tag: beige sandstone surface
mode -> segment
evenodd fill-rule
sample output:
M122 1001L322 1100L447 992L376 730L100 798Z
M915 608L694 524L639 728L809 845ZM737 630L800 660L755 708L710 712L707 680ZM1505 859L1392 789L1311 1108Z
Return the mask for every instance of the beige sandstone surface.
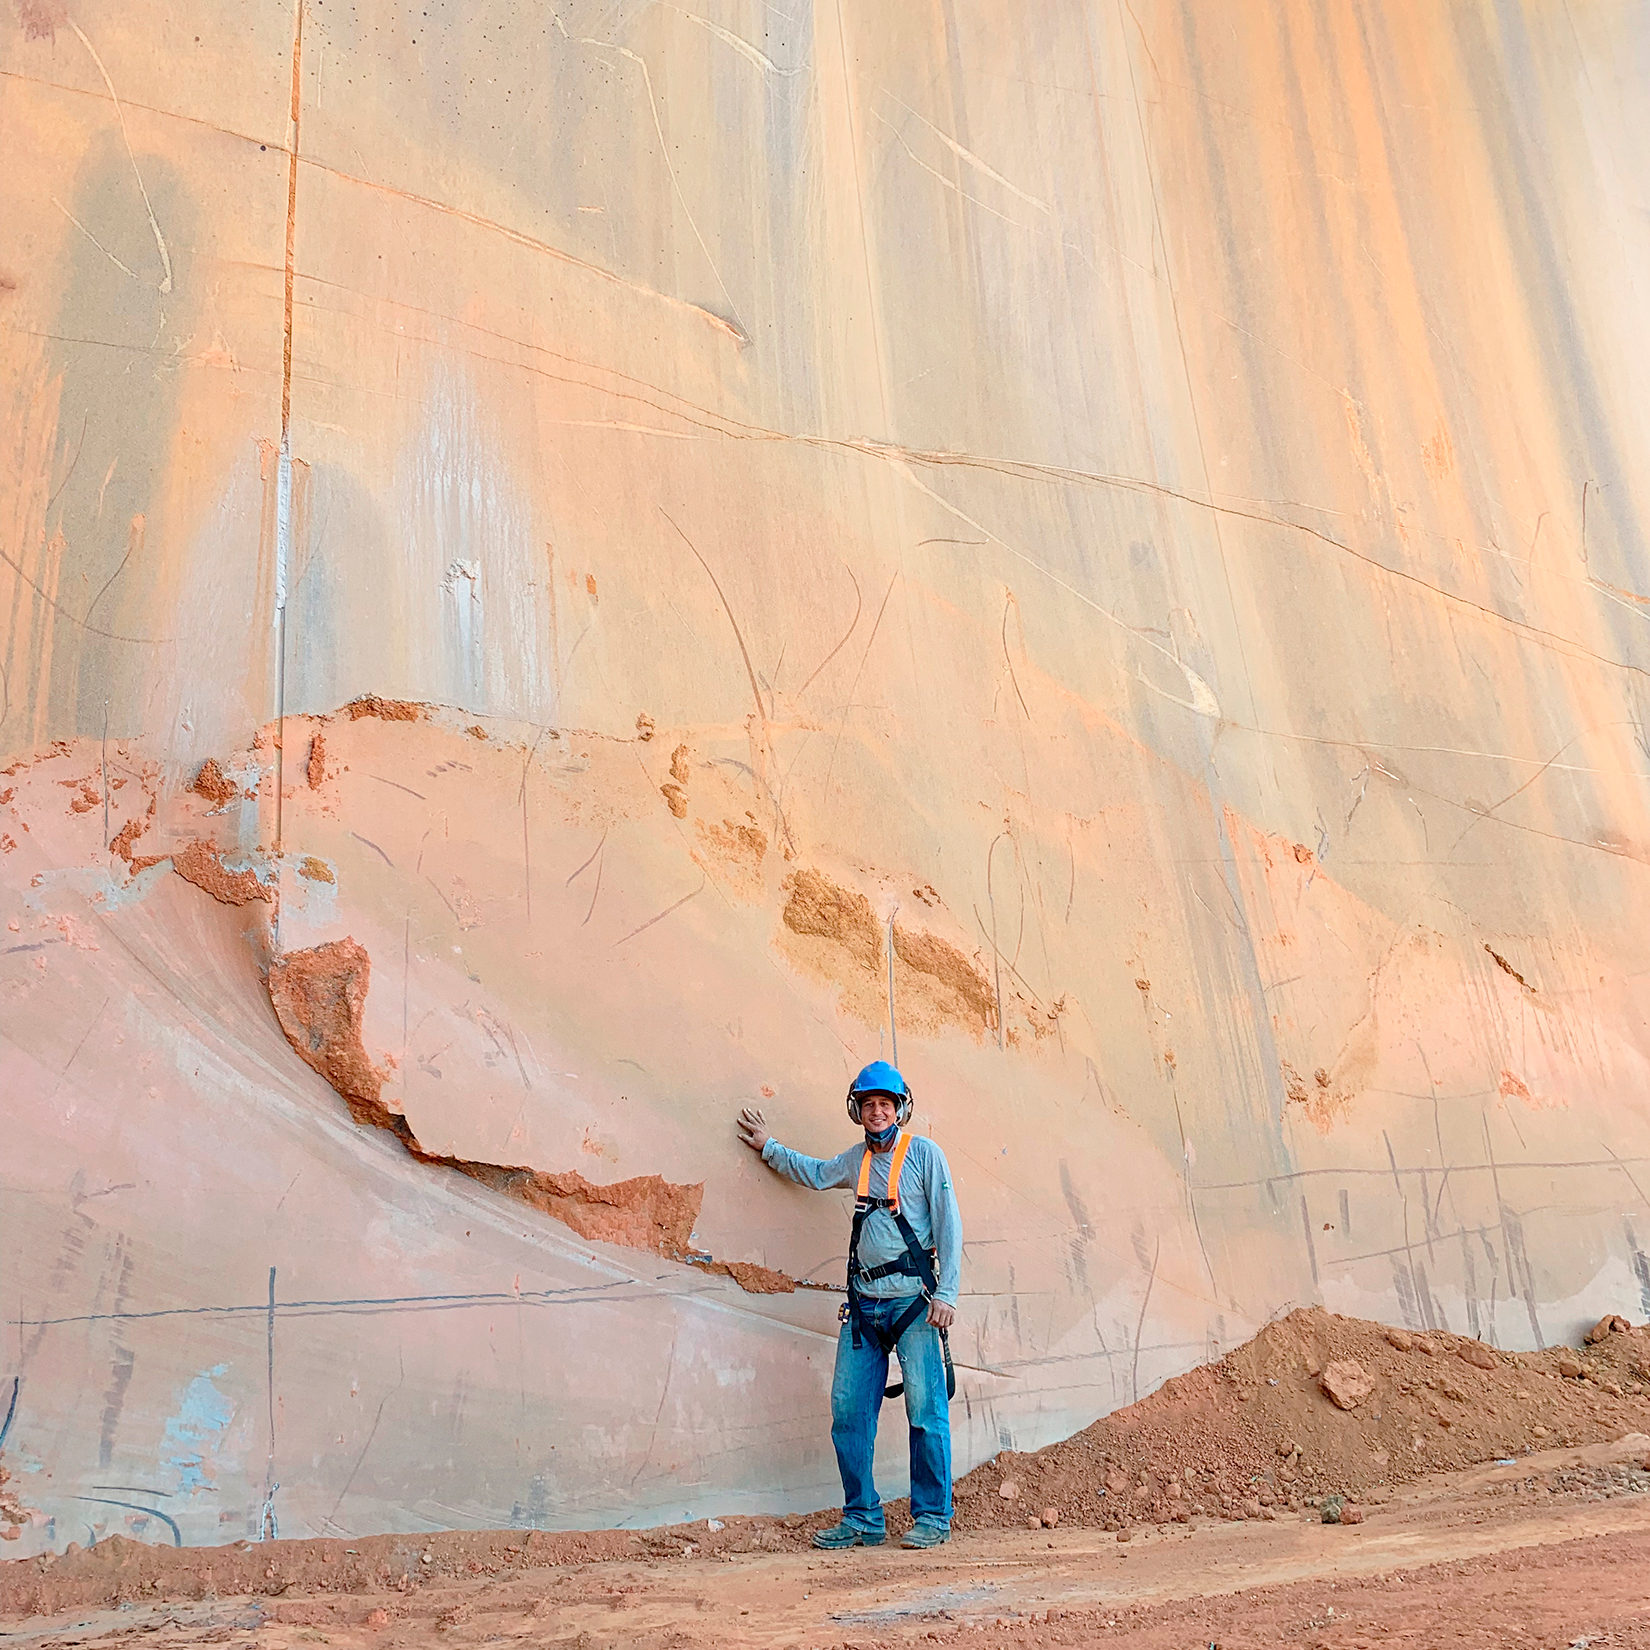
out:
M0 1290L0 1440L24 1555L118 1531L183 1542L473 1527L587 1528L822 1507L836 1494L825 1429L835 1297L846 1203L780 1185L736 1147L730 1117L754 1099L786 1142L824 1154L849 1141L841 1090L863 1061L897 1051L954 1172L970 1233L959 1325L958 1467L1050 1443L1307 1303L1514 1349L1575 1340L1605 1311L1648 1315L1645 512L1646 31L1632 7L1325 2L888 6L844 0L433 9L323 0L252 12L21 0L0 22Z

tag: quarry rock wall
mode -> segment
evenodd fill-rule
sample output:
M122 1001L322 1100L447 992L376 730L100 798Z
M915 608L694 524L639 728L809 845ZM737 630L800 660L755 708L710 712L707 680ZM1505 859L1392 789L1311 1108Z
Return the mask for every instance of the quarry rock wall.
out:
M780 1184L734 1141L733 1113L756 1102L784 1142L826 1156L850 1141L842 1090L866 1059L897 1056L952 1167L968 1234L956 1349L958 1466L1052 1441L1305 1304L1531 1348L1650 1302L1649 966L1650 563L1645 540L1650 21L1641 7L1134 0L1059 6L818 0L418 7L316 0L255 11L13 0L0 26L0 1460L0 1530L19 1555L115 1532L177 1543L468 1526L621 1526L834 1501L826 1418L848 1200ZM884 1485L902 1485L903 1428L888 1411Z

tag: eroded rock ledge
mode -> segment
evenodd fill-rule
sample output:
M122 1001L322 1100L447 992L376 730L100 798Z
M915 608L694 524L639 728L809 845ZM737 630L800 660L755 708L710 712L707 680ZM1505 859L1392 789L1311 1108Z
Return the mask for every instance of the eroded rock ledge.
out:
M468 1160L424 1151L404 1116L389 1109L380 1098L385 1076L369 1060L360 1033L371 968L368 951L351 937L280 956L269 968L267 986L277 1019L296 1053L344 1098L356 1123L389 1130L418 1162L455 1169L562 1222L584 1238L653 1251L671 1259L685 1259L703 1198L703 1184L674 1184L655 1174L599 1186L573 1171L555 1172Z

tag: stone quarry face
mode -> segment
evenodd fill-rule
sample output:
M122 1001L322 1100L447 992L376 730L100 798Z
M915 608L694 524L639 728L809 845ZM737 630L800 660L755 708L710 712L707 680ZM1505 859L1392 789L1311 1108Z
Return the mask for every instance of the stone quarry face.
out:
M0 1436L20 1553L112 1532L186 1543L473 1524L578 1527L829 1505L837 1496L826 1426L847 1200L779 1184L735 1141L733 1116L755 1102L783 1142L825 1156L851 1142L843 1089L866 1060L896 1055L951 1166L968 1233L954 1413L959 1467L1058 1438L1303 1303L1529 1347L1645 1305L1646 596L1639 301L1650 105L1624 77L1632 18L1541 7L1094 6L521 8L69 11L33 0L1 18L0 330L0 1110ZM883 1437L885 1491L902 1490L903 1427Z

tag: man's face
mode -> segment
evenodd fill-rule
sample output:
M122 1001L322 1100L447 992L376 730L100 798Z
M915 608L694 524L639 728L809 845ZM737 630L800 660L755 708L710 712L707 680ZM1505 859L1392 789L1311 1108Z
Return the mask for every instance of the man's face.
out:
M870 1133L879 1133L896 1123L897 1105L893 1097L883 1093L872 1093L862 1097L860 1101L861 1126Z

